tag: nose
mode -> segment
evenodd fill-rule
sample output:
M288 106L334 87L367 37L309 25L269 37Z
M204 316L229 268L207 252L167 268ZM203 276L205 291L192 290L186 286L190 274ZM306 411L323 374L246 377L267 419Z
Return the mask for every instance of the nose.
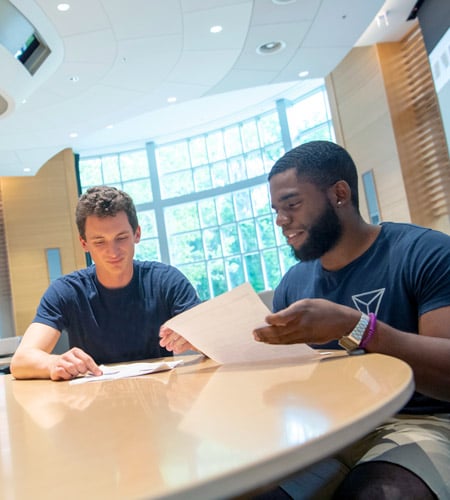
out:
M117 242L113 241L106 247L110 256L117 256L119 252L119 245Z
M281 227L288 224L290 220L290 219L285 213L284 215L282 211L278 211L277 215L276 216L276 224Z

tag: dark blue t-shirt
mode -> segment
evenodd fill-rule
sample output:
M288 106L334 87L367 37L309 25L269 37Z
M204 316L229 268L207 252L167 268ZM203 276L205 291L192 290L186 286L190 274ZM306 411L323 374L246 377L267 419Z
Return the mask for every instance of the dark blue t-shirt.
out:
M366 252L343 268L337 271L328 271L322 268L320 260L297 263L285 274L275 292L273 303L274 311L278 311L303 298L322 298L355 308L365 313L374 312L378 319L402 331L418 334L418 322L421 315L432 310L450 305L450 237L442 233L410 224L392 223L383 223L379 235L374 243ZM404 413L433 413L450 411L450 403L438 401L416 393L404 409ZM337 341L320 347L325 348L339 348Z
M159 346L159 330L161 325L170 318L192 307L200 302L195 290L185 276L174 267L157 262L146 262L134 261L133 279L127 286L117 289L108 289L101 285L97 279L94 265L59 278L52 282L42 298L33 322L42 323L61 331L67 331L70 347L79 347L92 356L98 364L132 361L171 355L169 351Z

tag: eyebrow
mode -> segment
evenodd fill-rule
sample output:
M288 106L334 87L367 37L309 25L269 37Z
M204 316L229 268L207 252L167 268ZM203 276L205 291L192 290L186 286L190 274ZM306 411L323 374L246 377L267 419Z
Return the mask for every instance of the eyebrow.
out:
M114 238L127 235L130 233L127 231L123 231L119 233L118 233L112 237ZM103 235L95 235L90 238L93 240L105 239L105 236Z
M299 196L299 193L297 192L291 192L293 193L288 193L280 197L277 201L279 203L281 203L295 197ZM275 208L274 204L272 204L272 208L274 209Z

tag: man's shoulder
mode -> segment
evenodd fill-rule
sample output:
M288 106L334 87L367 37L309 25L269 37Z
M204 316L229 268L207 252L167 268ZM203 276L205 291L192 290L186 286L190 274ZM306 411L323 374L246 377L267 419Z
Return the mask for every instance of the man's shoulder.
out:
M160 280L166 280L172 278L182 278L182 273L178 269L171 265L157 261L144 261L134 260L134 269L137 274L141 279Z
M149 272L154 272L158 273L170 271L176 268L168 264L166 264L159 261L149 261L133 260L134 269L136 270L148 273Z
M95 266L91 265L89 267L73 271L73 272L63 275L55 279L51 284L52 285L57 288L66 287L70 287L76 285L86 285L86 283L92 282L95 276Z
M311 261L300 261L292 265L285 273L281 280L285 284L294 282L297 283L302 277L306 277L310 278L316 271L318 267L322 267L319 260L313 260Z
M381 222L382 232L384 237L397 242L403 241L409 244L415 241L430 241L432 240L446 242L450 242L450 236L437 230L409 223L391 222Z
M52 301L68 300L74 297L78 297L82 295L90 294L95 287L94 283L95 271L95 266L90 266L87 268L77 270L59 277L51 282L44 295L45 299Z

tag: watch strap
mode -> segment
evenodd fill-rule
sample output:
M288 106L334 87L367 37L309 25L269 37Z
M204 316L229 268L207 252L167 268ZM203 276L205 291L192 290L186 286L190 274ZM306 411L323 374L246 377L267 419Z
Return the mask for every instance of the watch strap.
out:
M347 335L342 337L339 341L339 345L345 349L350 352L354 350L359 348L365 332L369 324L370 319L368 315L364 313L361 313L361 316L358 322L352 331Z

